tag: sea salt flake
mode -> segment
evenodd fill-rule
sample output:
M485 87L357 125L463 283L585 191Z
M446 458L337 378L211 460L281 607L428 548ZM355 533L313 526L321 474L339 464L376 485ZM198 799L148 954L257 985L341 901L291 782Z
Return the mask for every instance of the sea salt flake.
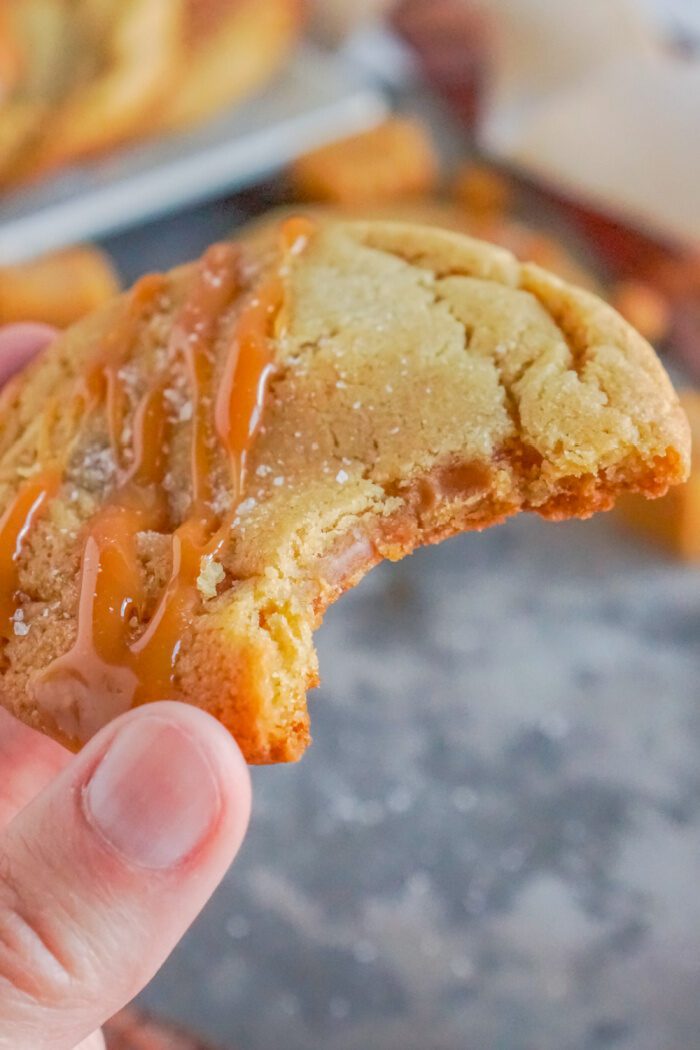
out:
M31 626L24 622L24 613L22 609L17 609L14 613L12 617L14 634L17 636L26 636L29 632Z
M225 572L221 564L215 560L213 555L207 554L202 557L200 563L200 572L197 578L196 584L200 594L207 600L216 597L217 593L217 586L225 579Z
M337 472L335 480L340 484L344 484L349 478L349 474L344 470L342 469Z
M285 480L284 476L279 475L273 479L273 486L280 487L284 484Z

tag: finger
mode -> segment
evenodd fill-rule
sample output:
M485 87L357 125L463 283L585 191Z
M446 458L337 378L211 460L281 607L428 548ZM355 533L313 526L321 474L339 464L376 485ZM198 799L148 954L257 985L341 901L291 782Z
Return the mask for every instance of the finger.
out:
M51 739L27 727L0 707L0 832L65 766L72 756L67 751Z
M37 323L17 323L0 328L0 387L13 375L18 371L34 356L49 345L56 337L56 330L48 325Z
M127 1002L150 980L220 881L242 840L249 814L250 784L245 762L230 735L208 715L192 706L161 702L140 707L107 726L7 828L0 844L3 862L0 871L0 1046L4 1050L71 1050Z

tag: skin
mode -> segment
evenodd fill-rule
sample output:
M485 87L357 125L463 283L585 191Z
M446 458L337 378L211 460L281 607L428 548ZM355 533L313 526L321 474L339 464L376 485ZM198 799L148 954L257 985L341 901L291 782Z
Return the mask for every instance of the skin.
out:
M246 764L230 735L208 714L183 704L165 702L132 711L103 729L76 757L0 710L0 1050L105 1050L100 1025L132 999L152 978L220 882L242 843L250 813L250 782ZM24 324L0 328L0 385L52 340L54 332L44 325Z

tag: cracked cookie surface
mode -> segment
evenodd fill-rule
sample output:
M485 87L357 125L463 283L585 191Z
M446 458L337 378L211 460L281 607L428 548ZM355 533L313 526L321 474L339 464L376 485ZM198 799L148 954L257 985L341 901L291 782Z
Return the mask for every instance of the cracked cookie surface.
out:
M622 490L657 496L687 475L689 448L687 423L655 352L604 303L493 246L430 228L381 222L320 225L293 220L282 227L280 246L215 247L199 262L150 280L71 331L3 395L0 443L0 554L7 570L0 605L4 643L0 699L24 720L76 748L110 718L136 703L174 696L206 708L227 724L251 762L297 759L309 741L306 689L318 681L312 633L327 605L382 558L398 559L420 545L469 529L481 529L523 509L554 519L606 510Z

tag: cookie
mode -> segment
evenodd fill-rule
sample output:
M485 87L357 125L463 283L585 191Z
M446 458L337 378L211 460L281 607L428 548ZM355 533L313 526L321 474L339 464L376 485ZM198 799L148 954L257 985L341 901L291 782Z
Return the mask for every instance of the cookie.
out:
M314 150L296 160L289 171L294 195L303 200L330 202L346 205L362 205L377 202L390 202L402 197L410 197L426 193L434 187L438 174L437 156L427 131L421 122L408 118L393 117L373 129Z
M670 383L650 346L604 303L493 246L429 227L377 222L318 224L301 219L283 223L277 246L217 245L197 263L140 281L131 292L67 331L0 399L0 623L4 639L0 700L20 718L76 749L110 719L136 705L163 698L179 698L209 710L231 730L251 763L298 759L310 740L306 692L319 678L312 636L327 606L384 557L393 560L466 529L483 529L525 509L554 520L606 510L622 490L657 496L688 475L689 427Z

